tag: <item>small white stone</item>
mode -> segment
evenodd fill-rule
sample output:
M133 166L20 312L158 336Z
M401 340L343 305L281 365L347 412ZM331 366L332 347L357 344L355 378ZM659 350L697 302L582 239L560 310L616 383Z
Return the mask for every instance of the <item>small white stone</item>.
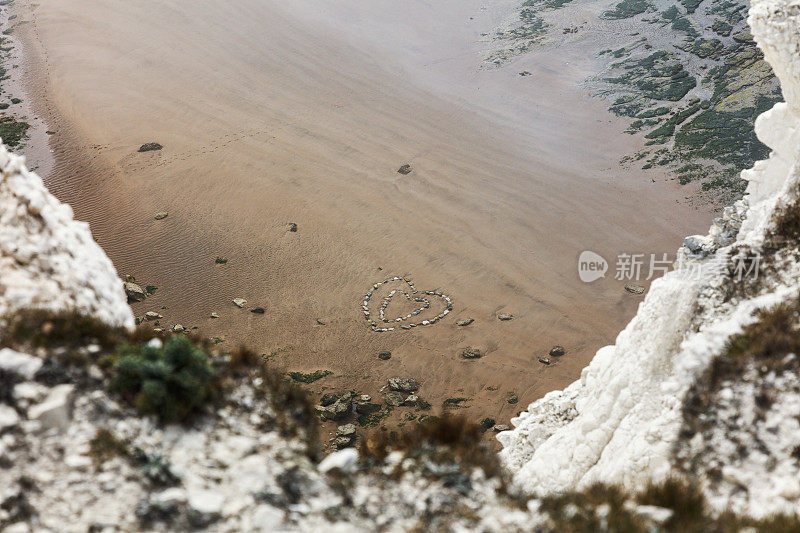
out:
M88 373L90 377L97 380L101 380L105 377L101 369L96 365L90 365L88 369Z
M19 423L20 418L16 411L11 407L4 404L0 404L0 430L15 426Z
M62 384L52 388L46 399L42 402L31 407L28 411L28 418L32 420L38 420L41 424L43 429L59 428L63 429L69 424L70 418L71 397L74 389L74 385L68 384Z
M644 516L657 523L662 523L671 518L674 513L673 510L662 507L650 505L637 505L633 505L627 506L633 513Z
M260 505L254 510L252 519L253 523L252 526L258 529L252 529L255 531L277 531L285 527L284 522L284 511L275 507L267 505Z
M77 470L83 470L87 468L91 465L92 461L89 457L82 455L69 455L64 458L64 464L69 468Z
M214 491L197 489L191 490L190 488L188 495L188 505L194 510L204 514L220 514L224 503L224 498L222 494Z
M17 374L29 380L33 378L36 372L41 368L43 361L39 358L7 348L0 350L0 369Z
M39 401L47 394L48 388L40 384L33 382L23 382L14 386L14 397L17 401L22 400Z
M343 472L351 472L355 470L358 457L358 452L353 448L345 448L345 449L332 453L323 459L318 466L318 470L323 473L327 473L333 470L337 469Z
M185 491L181 488L177 487L173 487L165 490L155 495L154 500L164 505L181 504L187 502L187 496Z

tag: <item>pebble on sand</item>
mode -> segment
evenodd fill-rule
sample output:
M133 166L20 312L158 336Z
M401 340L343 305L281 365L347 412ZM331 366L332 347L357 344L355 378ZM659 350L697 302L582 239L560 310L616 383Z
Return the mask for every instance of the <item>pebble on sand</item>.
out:
M553 346L549 352L549 355L552 356L558 357L563 356L566 352L564 347L559 345L555 345L557 346Z
M163 147L161 144L154 142L149 142L151 143L146 143L142 145L141 146L138 151L138 152L142 152L155 151L163 149Z
M412 172L412 167L408 164L404 164L399 168L397 172L402 175L407 175Z
M642 286L637 284L630 283L625 285L625 290L630 293L634 294L639 295L643 294L645 291L645 287Z
M242 298L236 298L232 300L234 304L235 305L240 308L244 308L244 306L247 302L248 301Z
M137 302L141 302L146 298L146 294L144 290L137 284L132 282L126 281L124 284L124 289L128 299L129 303Z
M480 349L469 346L462 350L461 357L465 359L477 359L483 357L484 353Z
M167 218L168 214L168 212L158 212L160 213L156 213L154 217L155 220L161 220Z

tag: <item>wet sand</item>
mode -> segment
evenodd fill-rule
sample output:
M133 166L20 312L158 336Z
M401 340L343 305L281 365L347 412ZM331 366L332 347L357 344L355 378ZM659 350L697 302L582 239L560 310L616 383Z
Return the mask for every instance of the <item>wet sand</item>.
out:
M423 384L419 394L437 409L447 397L471 398L464 413L476 419L492 415L502 424L531 401L576 379L598 347L609 343L634 313L641 298L624 292L624 281L613 281L614 258L620 252L674 252L684 235L705 231L712 215L686 204L692 190L618 167L619 157L634 151L641 140L621 133L625 126L578 89L592 57L560 57L551 49L499 69L482 68L488 45L481 33L492 30L510 4L451 0L431 5L377 1L362 8L355 2L241 0L235 3L98 0L51 0L37 4L23 2L17 8L27 23L17 31L25 44L27 89L51 129L55 166L45 177L50 189L86 220L120 272L159 289L152 298L133 307L138 316L149 310L163 313L167 325L197 326L203 335L225 337L224 347L246 343L265 353L278 352L271 363L302 372L328 368L333 374L309 386L313 390L352 388L375 395L389 376L414 376ZM435 325L386 333L371 332L360 308L366 291L375 283L394 275L410 277L418 289L438 289L453 298L453 312ZM577 256L589 248L612 262L607 279L584 285L577 277ZM564 345L568 354L546 367L538 361L554 343ZM485 350L483 359L466 361L458 355L466 345ZM160 152L137 153L140 144L155 141L165 146ZM386 312L411 309L406 303L393 302ZM244 310L231 304L239 296L249 302ZM457 319L475 318L469 327L456 327ZM512 390L519 396L519 405L504 401ZM498 321L499 312L513 313L514 321ZM390 361L376 358L381 350L392 350ZM408 176L396 172L405 163L414 169ZM264 316L248 312L253 305L265 308ZM163 221L152 218L160 210L170 213ZM228 257L228 264L214 264L217 256Z

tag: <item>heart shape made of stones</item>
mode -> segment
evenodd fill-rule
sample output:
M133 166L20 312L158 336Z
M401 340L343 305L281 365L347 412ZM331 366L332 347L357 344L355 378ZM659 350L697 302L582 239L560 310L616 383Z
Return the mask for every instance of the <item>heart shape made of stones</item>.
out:
M371 329L376 332L384 332L395 331L396 329L409 330L416 327L432 325L447 316L452 309L452 301L450 297L439 291L418 291L408 277L394 276L374 284L365 296L362 305L363 314ZM369 303L375 292L383 285L403 280L408 289L392 289L387 296L383 297L377 320L374 319L369 307ZM422 304L406 315L392 318L386 318L386 310L392 300L398 293L403 295L408 301L417 304ZM417 321L413 318L431 308L431 301L435 298L441 298L445 303L444 310L432 318Z

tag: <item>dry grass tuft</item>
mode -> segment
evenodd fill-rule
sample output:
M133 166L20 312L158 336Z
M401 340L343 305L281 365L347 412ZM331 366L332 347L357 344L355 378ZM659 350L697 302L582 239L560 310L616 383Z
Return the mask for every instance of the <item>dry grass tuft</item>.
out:
M796 299L759 312L757 320L745 328L741 333L730 338L723 353L716 357L690 390L684 403L684 429L681 437L688 439L701 429L698 425L703 416L712 406L714 396L724 382L737 380L750 364L757 363L762 373L773 371L780 373L797 368L799 364L797 357L786 359L787 354L800 354L800 300ZM769 398L765 397L758 400L767 407Z
M375 432L362 441L360 449L362 457L382 460L392 451L400 451L413 458L424 457L436 463L456 463L464 466L481 468L487 476L500 478L505 483L505 474L501 467L497 454L493 452L490 444L483 439L483 430L476 424L462 417L446 414L440 417L430 417L421 423L405 428L400 432Z
M129 337L129 333L123 328L111 327L99 320L74 311L54 311L39 309L21 310L0 320L0 324L4 324L0 345L17 349L34 348L50 348L59 347L75 349L92 344L99 344L102 348L110 350Z
M660 483L650 484L638 493L632 493L618 486L599 483L582 490L542 499L540 509L550 517L555 531L567 533L592 533L596 531L608 531L620 533L678 532L685 533L724 533L741 531L751 528L757 531L784 533L800 531L800 518L782 515L756 520L727 512L717 515L712 512L703 493L696 484L677 478L672 478ZM672 511L672 515L661 524L655 524L645 516L636 512L635 504L659 507Z
M127 457L129 454L128 444L115 436L109 429L101 427L97 429L94 436L89 442L90 451L88 455L92 458L96 465L100 465L115 457Z

